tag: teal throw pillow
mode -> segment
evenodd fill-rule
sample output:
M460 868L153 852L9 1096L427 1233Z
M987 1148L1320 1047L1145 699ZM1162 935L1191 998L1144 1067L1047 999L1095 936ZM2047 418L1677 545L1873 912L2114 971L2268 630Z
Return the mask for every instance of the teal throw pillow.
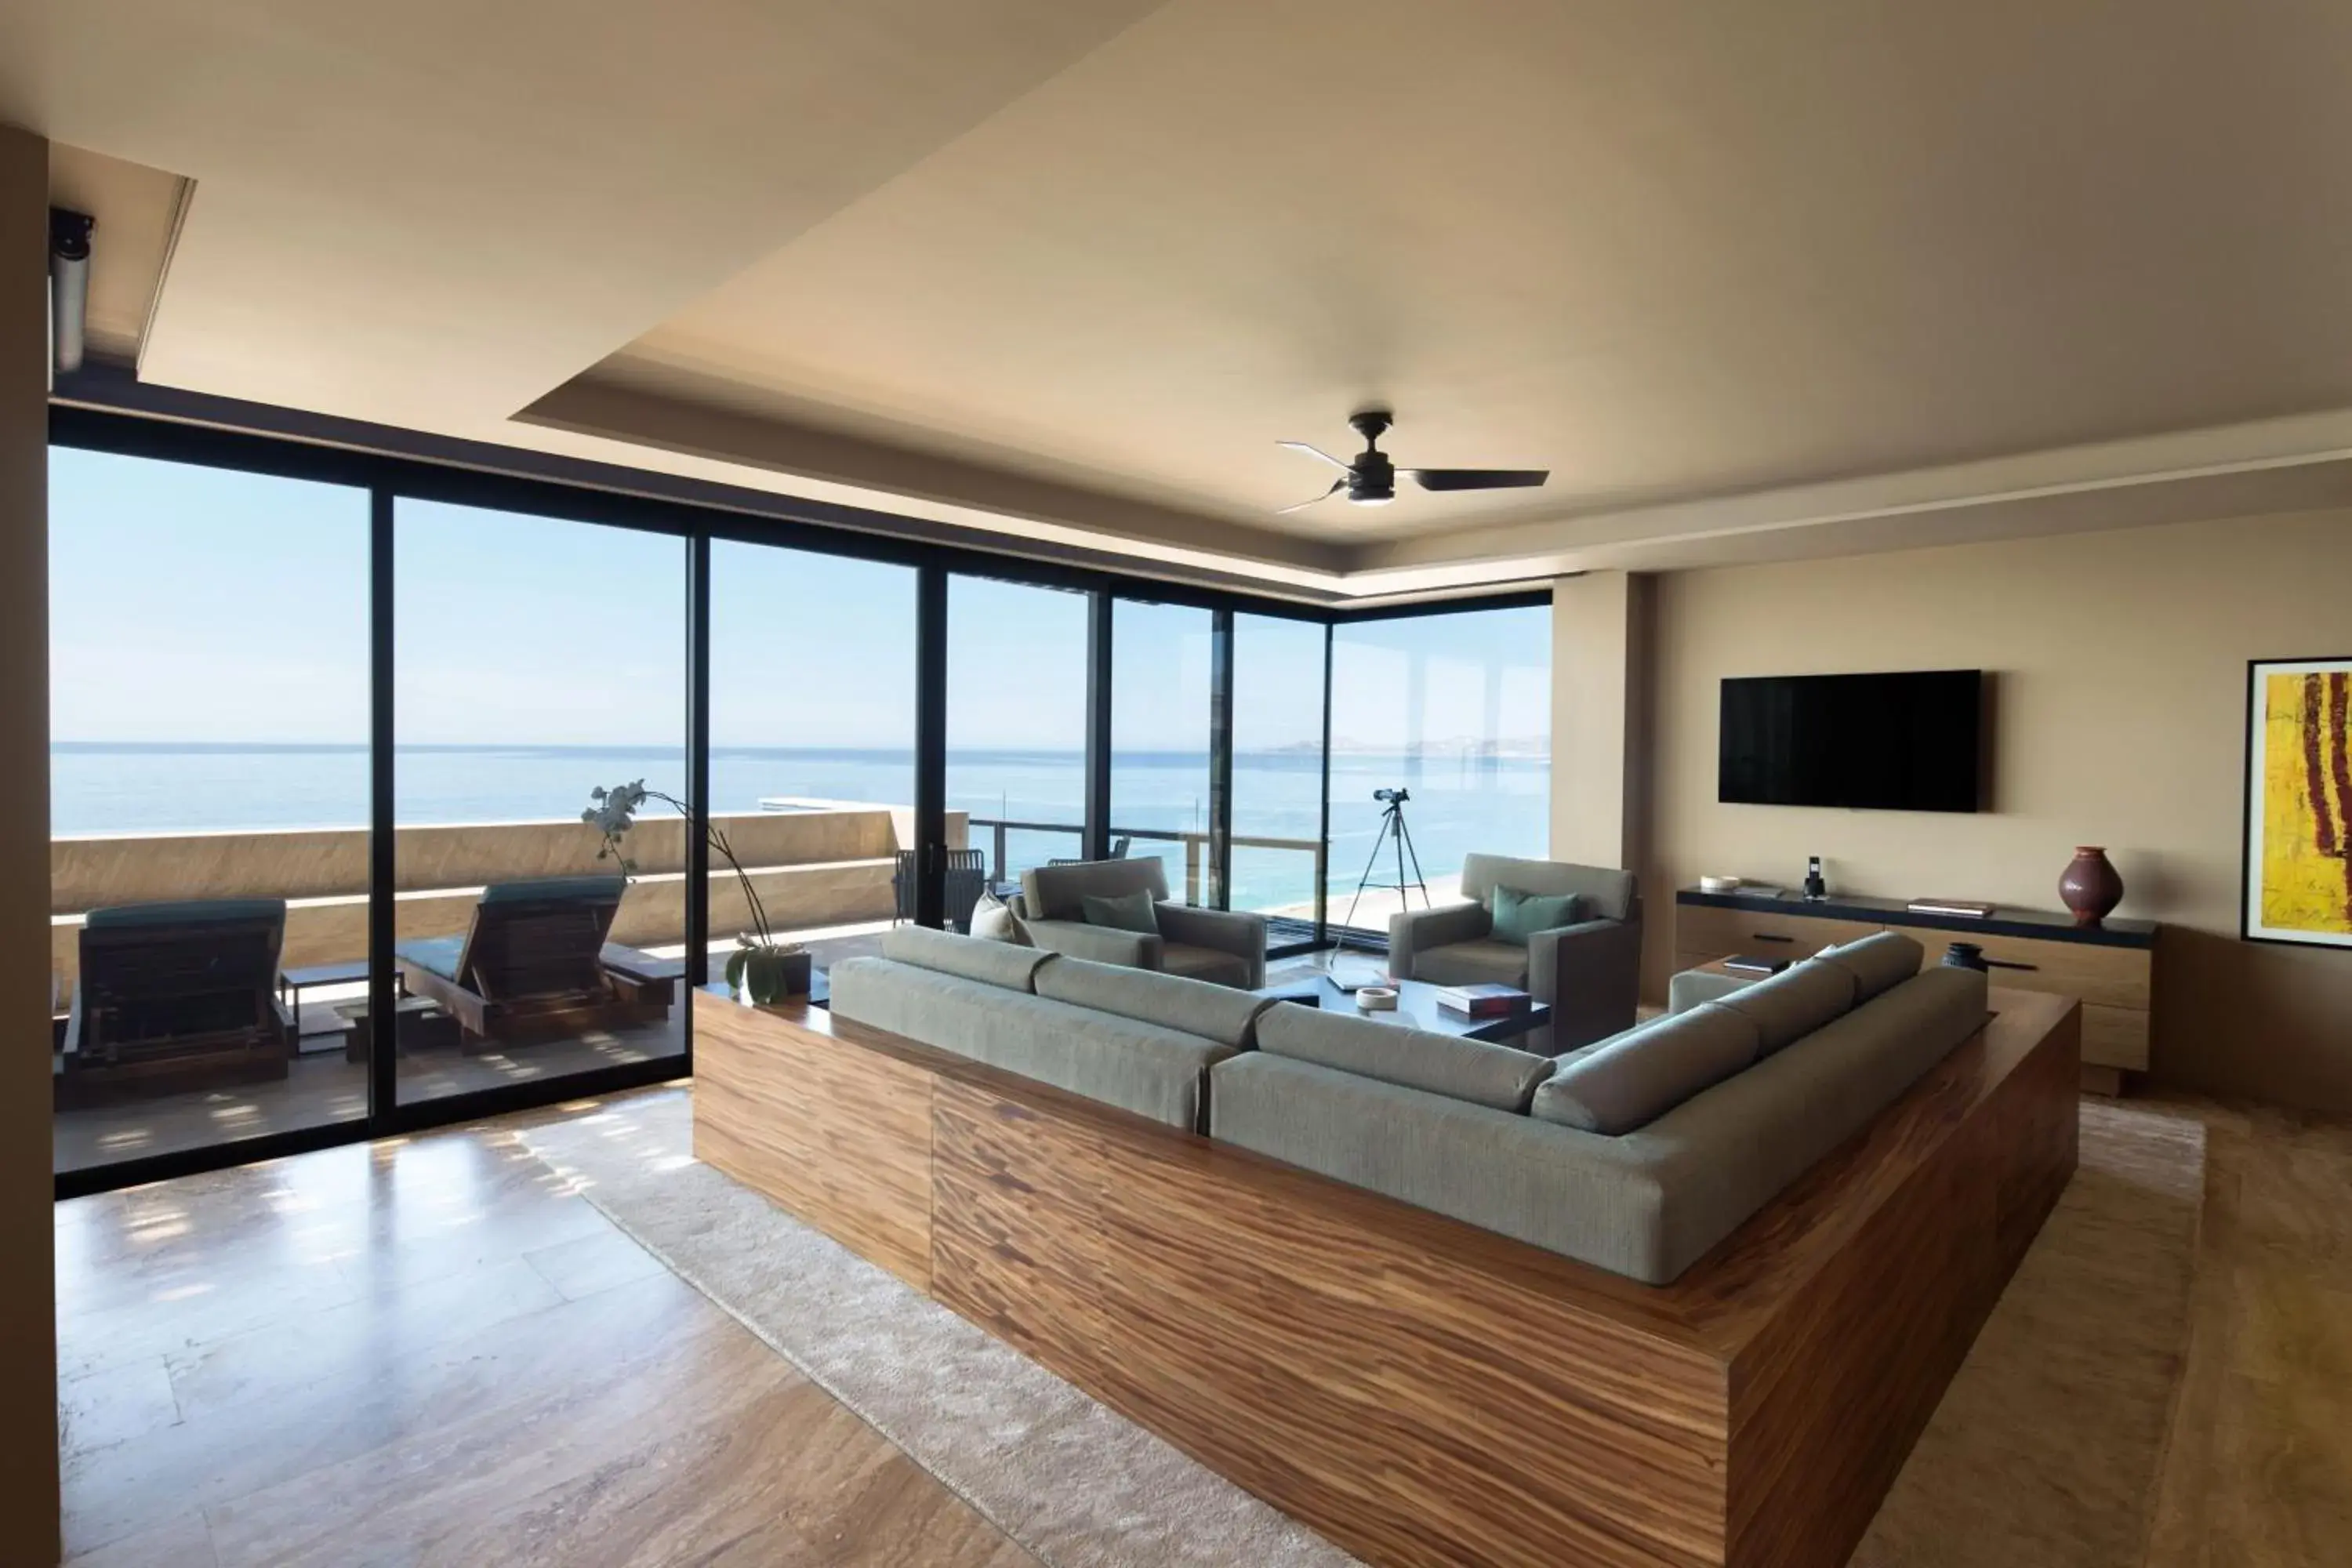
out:
M1577 895L1538 895L1499 885L1493 891L1490 909L1493 939L1517 945L1525 945L1536 932L1577 923Z
M1082 896L1082 910L1085 923L1147 934L1159 934L1155 901L1149 890L1139 890L1131 893L1115 896L1086 895Z

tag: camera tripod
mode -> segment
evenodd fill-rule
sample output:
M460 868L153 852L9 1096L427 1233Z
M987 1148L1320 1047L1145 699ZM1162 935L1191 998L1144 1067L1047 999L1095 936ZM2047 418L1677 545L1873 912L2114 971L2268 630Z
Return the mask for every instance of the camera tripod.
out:
M1402 811L1408 794L1401 789L1393 792L1376 792L1375 798L1387 797L1380 831L1346 917L1340 923L1343 928L1351 926L1354 914L1364 892L1370 887L1393 888L1399 892L1401 908L1409 908L1408 888L1419 887L1427 908L1432 902ZM1372 880L1383 848L1392 838L1395 846L1396 877L1394 883ZM1412 872L1409 880L1405 873L1409 859Z

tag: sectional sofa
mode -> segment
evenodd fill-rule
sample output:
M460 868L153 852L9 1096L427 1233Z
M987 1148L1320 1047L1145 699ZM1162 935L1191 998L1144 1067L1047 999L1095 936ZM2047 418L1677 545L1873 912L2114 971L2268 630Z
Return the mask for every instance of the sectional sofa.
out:
M1887 1106L1986 1021L1988 989L1981 972L1921 968L1921 946L1901 933L1883 932L1559 1058L1261 998L1191 980L910 927L889 933L881 957L844 961L830 973L835 1015L1411 1204L1648 1284L1669 1283Z
M695 996L695 1155L1370 1563L1735 1568L1843 1564L2074 1167L2082 1008L2069 997L1985 989L1979 973L1918 971L1908 939L1878 937L1556 1059L1020 948L901 931L880 955L835 966L832 1009Z

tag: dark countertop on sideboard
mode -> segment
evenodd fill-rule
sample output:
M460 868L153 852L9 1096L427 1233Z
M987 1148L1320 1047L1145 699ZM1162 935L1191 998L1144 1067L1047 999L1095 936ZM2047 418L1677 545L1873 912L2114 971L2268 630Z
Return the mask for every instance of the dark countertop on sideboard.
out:
M1905 900L1838 895L1817 900L1786 891L1773 897L1739 893L1716 894L1687 888L1677 890L1676 903L1708 907L1874 922L1965 934L1971 933L2142 949L2153 947L2158 924L2145 921L2111 919L2097 927L2077 926L2071 913L1999 906L1989 918L1920 913L1906 909Z

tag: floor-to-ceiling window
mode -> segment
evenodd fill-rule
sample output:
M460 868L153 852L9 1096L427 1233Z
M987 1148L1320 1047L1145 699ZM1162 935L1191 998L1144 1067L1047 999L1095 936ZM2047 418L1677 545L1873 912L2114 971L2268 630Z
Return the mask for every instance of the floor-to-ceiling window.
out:
M971 847L982 855L991 881L1015 881L1023 870L1052 860L1081 858L1086 821L1089 598L1084 593L957 574L949 580L945 798L948 811L968 818Z
M1377 932L1403 899L1419 907L1424 893L1441 904L1457 897L1463 856L1473 851L1541 858L1549 843L1550 621L1546 606L1530 605L1340 622L1332 630L1329 894L1330 922ZM1408 795L1395 813L1377 793L1396 791ZM1395 829L1400 822L1408 839L1401 874Z
M820 972L839 957L873 948L877 932L913 912L916 689L916 571L909 567L720 539L712 543L710 602L710 805L713 826L744 868L740 878L715 846L709 865L712 978L722 974L726 953L763 921L772 936L808 947ZM959 816L950 819L950 843L961 847Z
M1319 623L1242 614L1234 616L1233 690L1232 884L1229 907L1268 915L1270 946L1314 940L1324 855L1321 842L1325 658L1327 628Z
M56 1170L75 1171L364 1118L370 1110L365 1064L346 1059L351 1005L364 994L369 819L369 493L360 489L58 446L50 454L53 1154Z
M1211 689L1213 615L1206 609L1120 598L1114 602L1111 703L1110 847L1112 854L1160 860L1171 900L1194 906L1214 902L1214 868L1212 862Z
M687 921L686 820L655 795L686 799L686 542L677 536L401 497L395 509L394 632L396 958L405 991L399 1024L398 1097L403 1104L679 1055L687 1026L679 984ZM582 816L604 792L641 784L650 794L611 836Z

